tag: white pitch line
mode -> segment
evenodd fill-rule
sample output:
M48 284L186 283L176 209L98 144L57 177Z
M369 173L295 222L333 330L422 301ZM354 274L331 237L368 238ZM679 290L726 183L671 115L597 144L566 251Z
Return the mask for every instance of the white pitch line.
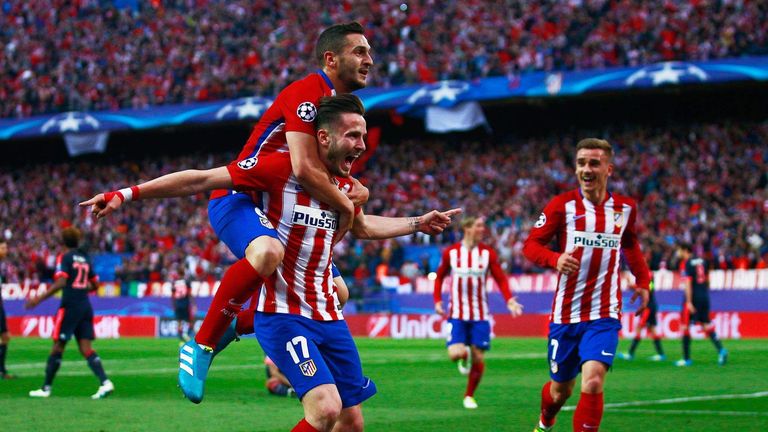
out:
M616 408L655 405L663 405L699 401L723 400L730 399L750 399L764 397L768 396L768 391L763 391L746 394L735 394L713 395L675 398L654 400L624 402L618 403L605 404L603 408ZM576 406L568 406L561 409L565 411L571 411L575 410Z
M140 366L149 363L154 363L154 360L113 360L105 359L103 362L109 375L116 376L129 376L171 374L178 372L178 367L144 368L128 368L124 366ZM395 363L400 364L448 362L447 356L441 352L423 356L406 358L395 356L387 358L373 358L362 361L363 365ZM61 376L90 376L93 372L84 368L85 360L68 360L62 362L62 367L56 375ZM497 353L489 357L493 359L516 360L522 360L542 358L546 358L546 353ZM252 364L218 364L213 366L211 370L224 371L258 369L264 368L262 364L257 358ZM13 370L44 370L46 363L40 362L9 364L8 369Z
M415 363L424 362L448 362L447 354L440 350L436 353L419 356L398 356L396 355L385 358L378 358L363 359L363 364ZM487 358L495 360L521 360L546 358L546 352L529 353L500 353L488 354ZM111 360L107 358L102 360L105 364L112 367L123 366L132 366L130 365L157 363L156 359L140 359L136 360L120 359ZM18 370L37 369L44 369L46 366L46 362L28 362L26 363L15 363L8 364L8 369ZM76 360L63 360L61 364L62 368L68 368L86 364L84 359ZM240 369L252 367L250 365L234 365L230 366L215 366L216 369ZM255 356L254 365L260 365L263 363Z
M695 415L733 416L760 417L768 417L768 412L733 411L719 411L697 410L667 410L661 409L657 410L649 409L610 409L610 412L615 413L633 413L656 414L672 414Z

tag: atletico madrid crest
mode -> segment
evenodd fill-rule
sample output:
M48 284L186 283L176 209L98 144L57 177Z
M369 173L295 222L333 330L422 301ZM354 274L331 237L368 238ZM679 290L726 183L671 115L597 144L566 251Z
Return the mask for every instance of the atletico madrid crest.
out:
M624 213L622 212L614 212L613 218L614 220L614 224L615 226L621 228L624 224Z
M310 359L300 364L299 365L301 371L304 376L310 377L314 376L317 371L317 367L312 359Z

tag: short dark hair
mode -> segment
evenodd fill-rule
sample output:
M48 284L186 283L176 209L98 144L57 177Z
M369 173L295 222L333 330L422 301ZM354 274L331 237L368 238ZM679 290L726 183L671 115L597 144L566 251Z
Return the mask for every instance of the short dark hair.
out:
M609 159L612 159L613 153L612 145L606 140L595 138L586 138L578 142L576 148L577 152L582 149L599 149L604 151Z
M686 242L682 241L684 242L679 242L677 246L680 249L684 250L688 252L692 252L692 246L690 243Z
M327 50L334 53L340 53L344 48L346 36L350 34L364 34L364 28L359 22L350 22L343 24L337 24L327 28L320 34L315 47L315 55L320 67L325 67L324 54Z
M64 229L62 233L62 239L65 246L69 248L77 248L80 242L82 235L80 230L73 226L71 226Z
M347 113L358 114L362 116L366 113L362 102L358 96L351 94L339 94L339 95L321 98L319 104L317 111L316 123L317 129L326 129L334 124L340 119L341 115Z

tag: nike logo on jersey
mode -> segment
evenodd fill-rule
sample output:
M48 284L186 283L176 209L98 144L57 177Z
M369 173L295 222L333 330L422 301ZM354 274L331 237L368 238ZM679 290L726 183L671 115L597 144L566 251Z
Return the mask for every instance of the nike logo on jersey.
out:
M603 350L601 351L601 355L606 356L611 356L615 355L613 353L609 353Z
M571 218L571 222L574 222L582 218L586 217L586 214L582 214L578 215L575 215Z

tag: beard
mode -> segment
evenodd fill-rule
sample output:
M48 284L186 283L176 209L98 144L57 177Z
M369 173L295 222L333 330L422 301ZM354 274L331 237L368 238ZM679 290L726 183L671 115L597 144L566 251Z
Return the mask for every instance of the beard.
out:
M345 61L341 60L340 64L339 73L339 77L342 82L352 91L358 90L366 87L366 81L359 78L358 67L350 62Z
M350 172L346 172L341 169L341 163L346 159L347 155L342 152L337 143L336 139L332 138L328 150L327 158L330 163L329 170L330 173L336 176L343 177L348 177Z

